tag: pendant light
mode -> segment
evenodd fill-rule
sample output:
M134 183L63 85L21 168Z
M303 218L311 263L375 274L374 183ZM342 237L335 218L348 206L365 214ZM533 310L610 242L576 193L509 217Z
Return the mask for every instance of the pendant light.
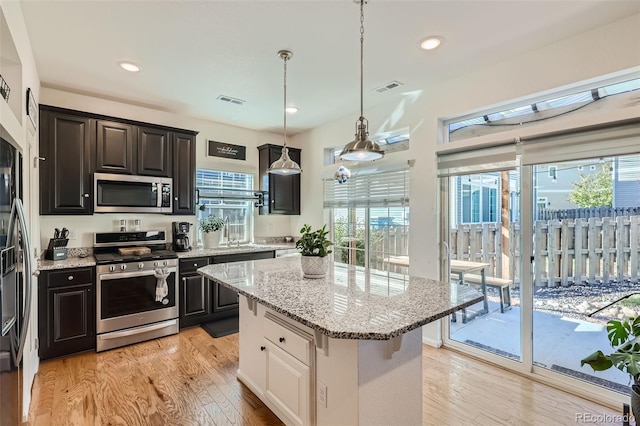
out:
M284 61L284 106L283 110L284 114L284 144L282 149L282 153L279 159L273 162L268 170L269 173L281 175L292 175L301 173L301 169L299 165L289 157L288 150L286 143L287 131L287 114L286 110L287 106L287 61L290 60L293 55L291 51L285 50L280 50L277 55Z
M368 138L368 122L363 114L363 72L364 16L364 8L365 0L360 0L360 93L360 116L356 123L356 128L355 139L344 147L340 155L341 160L364 161L371 161L379 159L384 156L384 152L379 145Z

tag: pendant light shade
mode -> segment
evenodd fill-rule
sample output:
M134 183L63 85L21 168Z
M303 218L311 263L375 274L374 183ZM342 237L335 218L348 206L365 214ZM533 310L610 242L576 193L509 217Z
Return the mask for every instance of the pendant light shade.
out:
M368 120L364 117L363 110L363 89L364 35L364 8L365 0L360 0L360 20L361 24L360 29L360 110L360 116L356 123L356 128L355 139L346 145L340 154L340 159L344 160L359 161L371 161L383 158L384 152L377 143L370 140L368 136Z
M284 105L283 109L284 117L284 142L280 158L272 163L267 171L269 173L281 175L292 175L301 173L301 169L299 165L289 157L288 150L286 143L287 124L286 120L287 96L287 61L291 59L292 55L292 52L285 50L280 50L277 55L284 61Z

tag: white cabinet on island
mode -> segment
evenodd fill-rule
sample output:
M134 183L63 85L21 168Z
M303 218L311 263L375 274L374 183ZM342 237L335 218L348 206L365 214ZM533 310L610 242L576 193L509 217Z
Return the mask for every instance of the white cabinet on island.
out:
M422 326L482 300L482 294L470 288L417 277L398 275L391 277L365 272L360 268L338 264L332 265L326 279L303 279L299 257L286 257L221 265L208 265L197 272L240 293L239 377L285 424L293 425L422 425Z

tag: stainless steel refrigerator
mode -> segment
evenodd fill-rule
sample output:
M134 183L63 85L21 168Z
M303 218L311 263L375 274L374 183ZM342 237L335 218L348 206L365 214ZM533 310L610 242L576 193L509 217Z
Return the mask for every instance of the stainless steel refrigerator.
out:
M0 315L2 319L0 341L0 426L21 424L22 416L22 395L23 391L22 362L30 316L31 297L32 293L30 245L23 206L21 201L22 193L21 177L22 173L22 156L11 144L0 138Z

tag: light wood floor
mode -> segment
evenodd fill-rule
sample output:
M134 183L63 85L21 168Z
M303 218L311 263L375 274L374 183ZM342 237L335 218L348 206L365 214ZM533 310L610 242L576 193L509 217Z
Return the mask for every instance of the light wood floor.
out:
M278 425L282 424L264 404L236 379L238 352L237 335L214 339L198 326L169 337L100 353L87 353L41 363L34 385L29 425L228 425ZM614 411L451 351L424 346L423 357L424 366L423 403L424 425L576 425L576 413L589 413L593 415L619 415ZM622 424L613 421L590 424Z

